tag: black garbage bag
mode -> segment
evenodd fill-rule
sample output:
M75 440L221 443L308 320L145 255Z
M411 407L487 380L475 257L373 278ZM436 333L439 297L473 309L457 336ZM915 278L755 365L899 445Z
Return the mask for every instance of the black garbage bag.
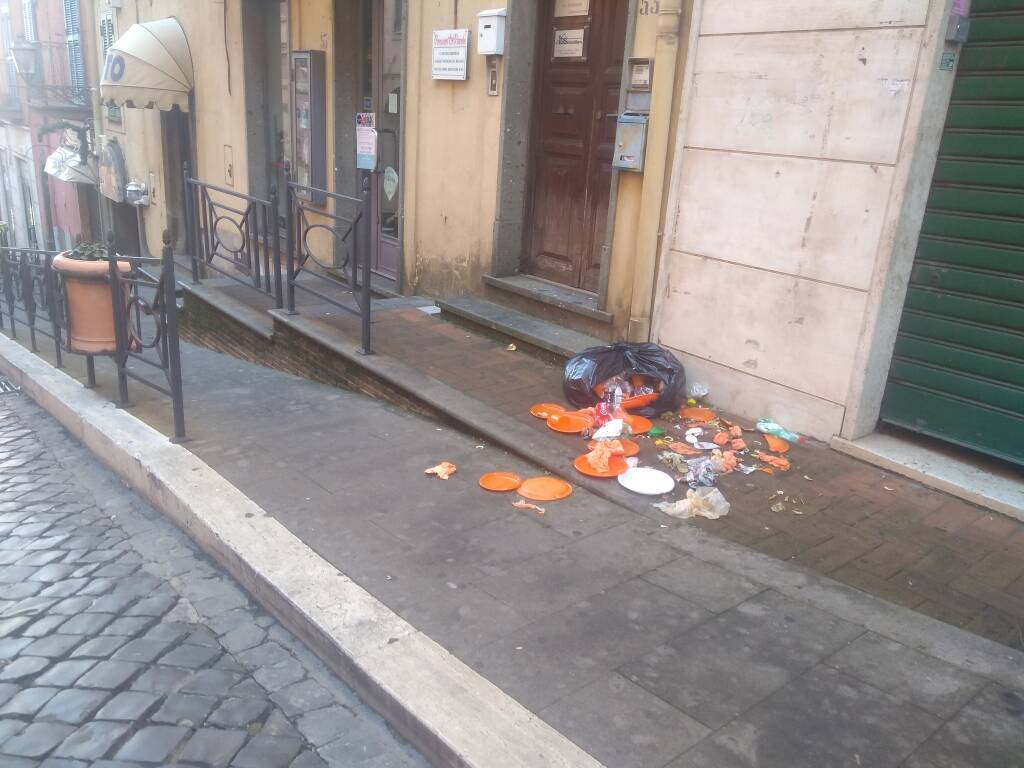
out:
M659 398L649 406L632 411L640 415L652 416L679 408L685 400L685 371L683 366L671 352L654 343L621 343L589 348L569 360L566 364L563 381L563 390L566 397L571 403L580 408L594 406L600 399L593 388L613 377L624 374L640 374L664 383Z

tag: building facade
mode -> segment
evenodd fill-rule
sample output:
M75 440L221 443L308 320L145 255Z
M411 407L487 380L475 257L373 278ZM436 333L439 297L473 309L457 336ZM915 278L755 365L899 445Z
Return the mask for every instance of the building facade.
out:
M770 416L794 429L825 440L837 435L854 441L875 431L880 421L1019 463L1024 462L1024 210L1021 206L1020 143L1024 138L1024 121L1013 102L1021 68L1024 2L944 0L793 2L782 0L706 0L696 4L666 231L661 257L653 338L680 353L692 377L709 383L716 401L742 414ZM966 46L962 36L970 12Z
M166 226L182 249L183 163L202 181L267 200L285 179L368 200L374 277L378 291L431 296L452 307L471 298L480 312L518 313L605 340L657 341L678 352L694 380L709 384L716 404L746 416L769 416L814 438L861 438L882 421L1020 462L1024 443L1024 380L1020 225L1016 88L1024 2L1007 0L836 0L511 0L495 9L492 0L231 0L210 4L171 0L98 0L94 9L95 63L137 24L158 35L171 28L183 55L154 66L177 83L174 99L130 94L111 80L115 98L96 114L110 217L154 250ZM330 264L336 245L320 231L309 240L320 261ZM128 206L122 189L129 180L146 188L145 206Z

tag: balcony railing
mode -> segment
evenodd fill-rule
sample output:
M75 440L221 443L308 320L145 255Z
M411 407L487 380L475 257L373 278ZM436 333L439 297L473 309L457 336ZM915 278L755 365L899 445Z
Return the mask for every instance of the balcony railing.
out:
M79 88L69 85L44 85L42 86L35 86L29 89L29 99L32 104L51 107L67 107L88 108L90 104L90 97L88 88Z

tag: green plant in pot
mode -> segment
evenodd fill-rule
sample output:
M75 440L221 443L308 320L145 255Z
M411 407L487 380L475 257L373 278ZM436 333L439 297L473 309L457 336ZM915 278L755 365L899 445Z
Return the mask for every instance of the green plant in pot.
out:
M52 263L53 268L61 277L67 304L67 346L70 351L86 354L113 354L116 350L114 311L110 281L108 248L104 245L95 243L79 243L69 250L55 256ZM130 262L118 261L117 270L125 275L131 271Z

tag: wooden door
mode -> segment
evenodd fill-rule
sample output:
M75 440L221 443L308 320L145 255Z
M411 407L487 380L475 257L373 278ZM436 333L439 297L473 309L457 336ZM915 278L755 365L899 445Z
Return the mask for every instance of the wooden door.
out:
M611 168L623 62L628 3L624 0L590 0L587 14L555 17L555 8L577 5L546 0L539 25L538 62L534 96L530 191L528 202L528 235L523 272L596 293L598 286L609 200Z

